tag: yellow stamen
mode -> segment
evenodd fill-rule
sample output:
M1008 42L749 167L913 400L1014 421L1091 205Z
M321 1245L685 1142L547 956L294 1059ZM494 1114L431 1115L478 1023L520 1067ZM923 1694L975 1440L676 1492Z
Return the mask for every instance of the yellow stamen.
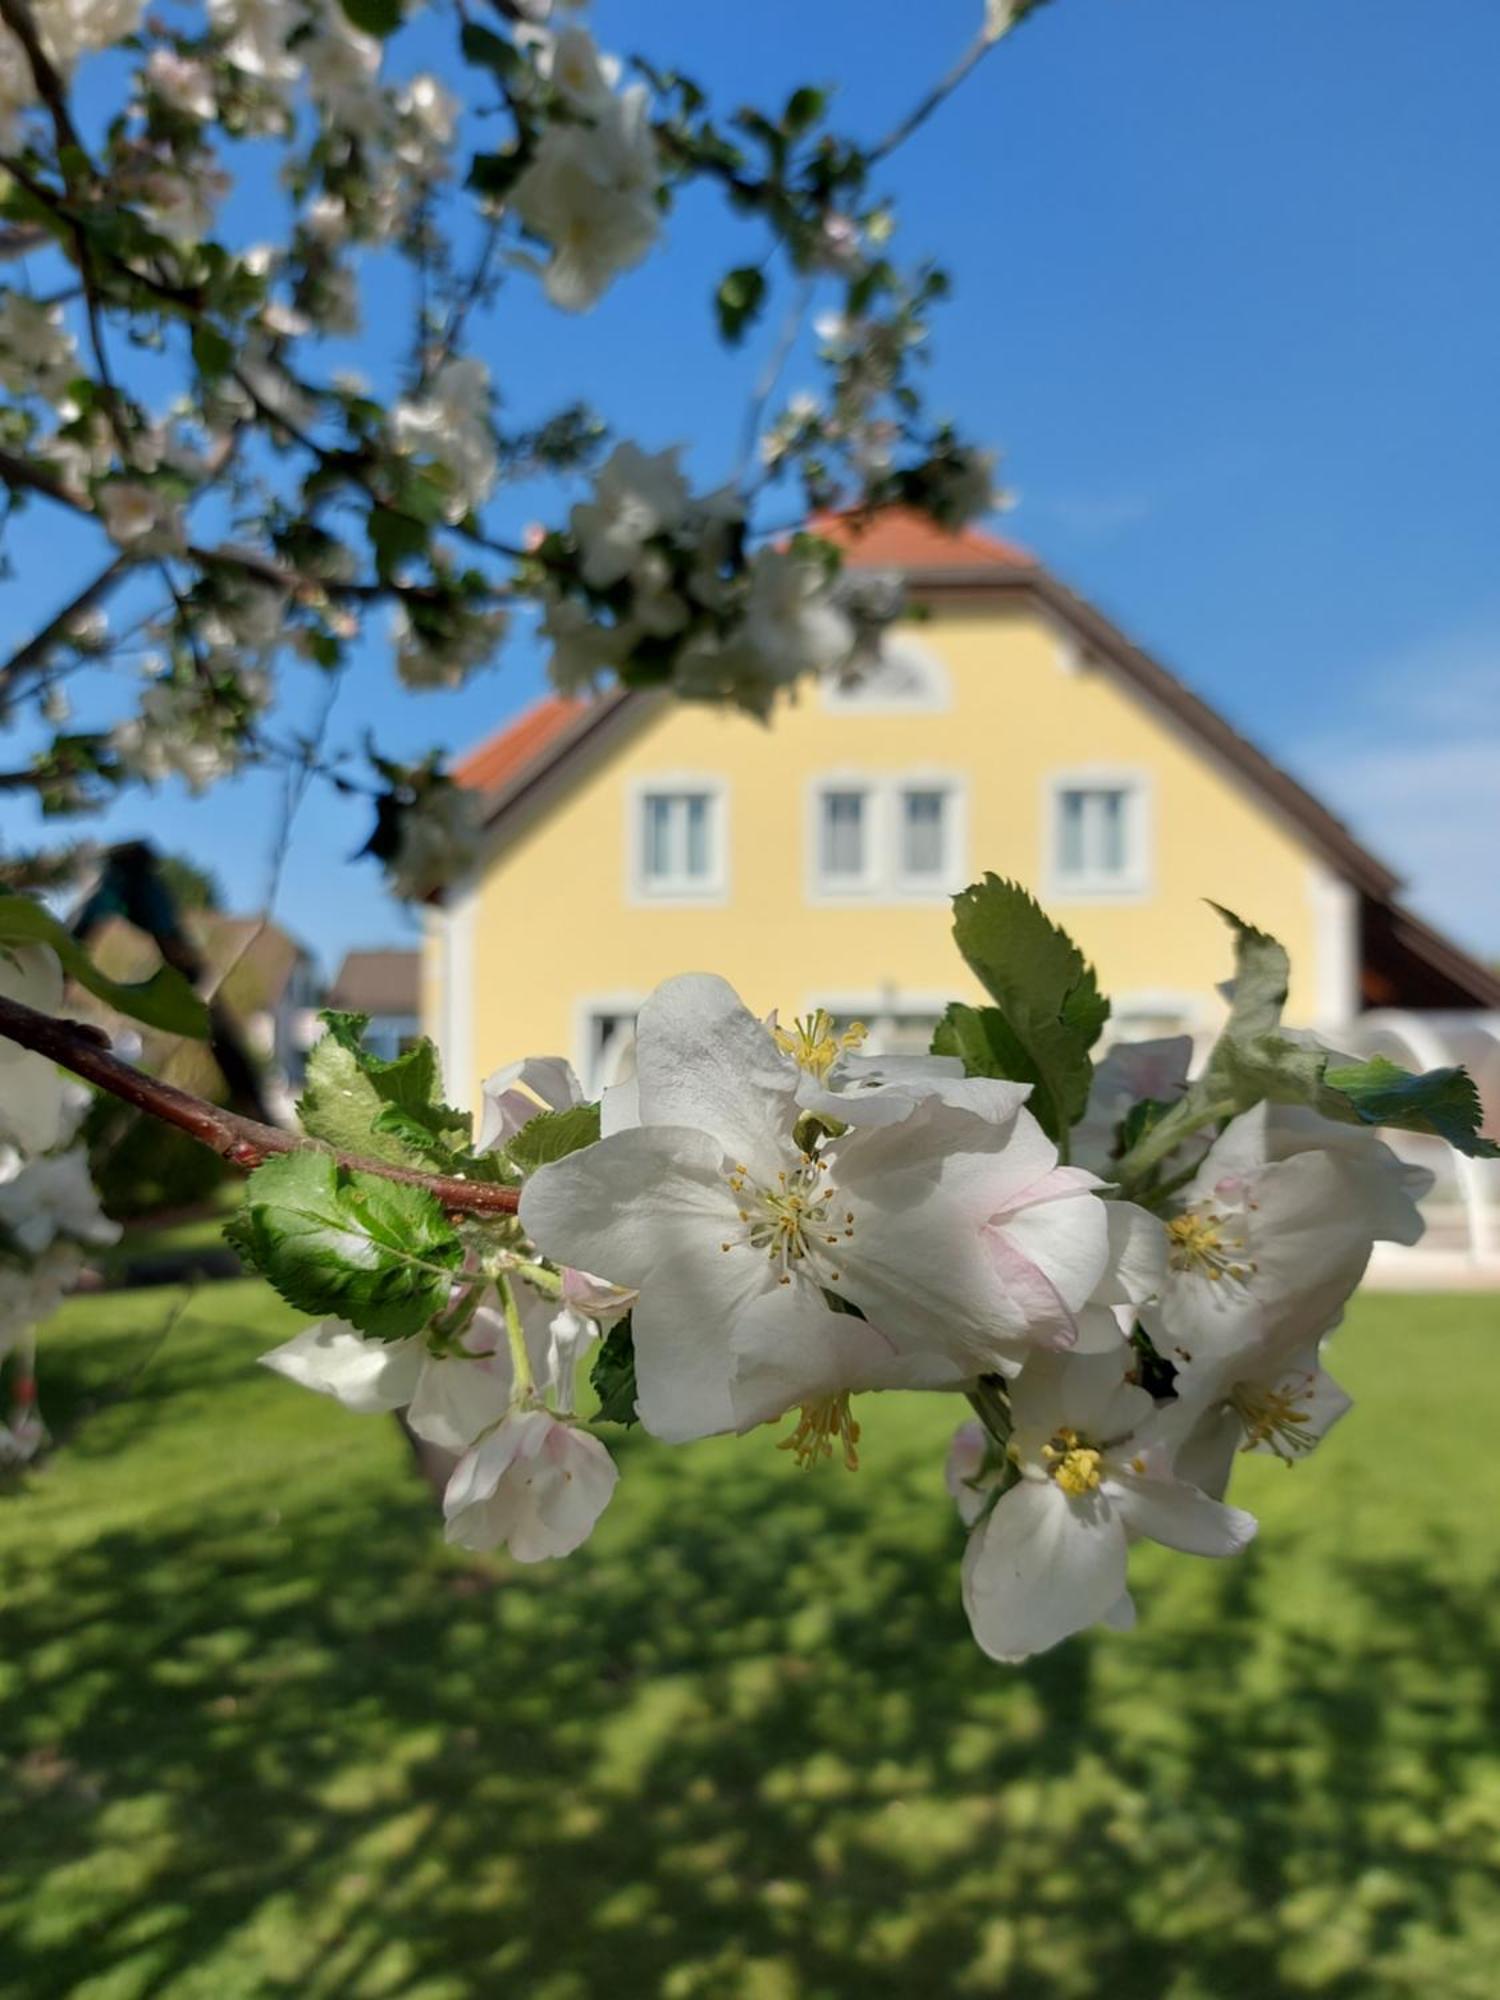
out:
M1174 1271L1196 1271L1216 1283L1227 1278L1242 1283L1254 1275L1255 1264L1243 1255L1248 1246L1242 1225L1237 1228L1233 1220L1200 1205L1168 1220L1169 1258Z
M1101 1483L1101 1451L1082 1443L1077 1432L1069 1427L1055 1432L1050 1443L1042 1448L1041 1456L1047 1467L1049 1475L1067 1495L1080 1498L1097 1489Z
M776 1027L773 1037L781 1051L794 1059L802 1069L822 1082L842 1055L855 1052L863 1045L867 1035L866 1026L857 1022L841 1032L835 1032L833 1020L825 1009L819 1008L809 1015L796 1018L791 1028Z
M791 1451L799 1465L805 1469L833 1456L837 1440L844 1465L851 1472L859 1469L858 1446L862 1430L852 1414L849 1395L845 1393L802 1405L798 1422L791 1434L778 1442L778 1449Z
M1265 1444L1288 1465L1315 1447L1317 1437L1310 1427L1312 1412L1301 1406L1311 1385L1309 1380L1298 1389L1287 1388L1266 1390L1247 1384L1237 1384L1228 1399L1245 1426L1246 1440L1243 1449L1248 1451Z

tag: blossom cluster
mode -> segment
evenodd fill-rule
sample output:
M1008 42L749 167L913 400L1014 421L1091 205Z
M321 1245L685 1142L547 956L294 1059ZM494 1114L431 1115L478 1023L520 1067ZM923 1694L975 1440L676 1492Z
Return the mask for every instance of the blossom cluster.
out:
M580 1356L611 1324L629 1332L633 1410L645 1431L669 1444L790 1421L781 1442L802 1464L859 1463L859 1396L898 1390L964 1396L977 1414L955 1434L946 1474L968 1537L961 1588L977 1642L997 1660L1021 1660L1092 1624L1130 1625L1127 1550L1143 1538L1193 1555L1229 1557L1247 1546L1256 1522L1224 1498L1235 1454L1251 1450L1300 1460L1349 1406L1321 1356L1377 1240L1415 1241L1428 1177L1375 1136L1304 1109L1260 1103L1173 1157L1164 1197L1125 1199L1111 1152L1129 1106L1182 1102L1188 1089L1188 1040L1120 1046L1099 1066L1069 1163L1029 1109L1027 1084L967 1074L954 1056L866 1056L862 1033L817 1014L789 1025L757 1019L723 979L689 974L660 986L638 1016L634 1078L604 1092L598 1138L526 1173L518 1238L460 1281L428 1332L388 1346L337 1320L315 1326L266 1358L283 1373L361 1410L403 1407L415 1434L460 1455L445 1501L450 1539L531 1559L576 1548L610 1499L615 1479L603 1446L578 1424L571 1387ZM487 1082L480 1148L503 1154L537 1121L577 1116L581 1092L565 1061L518 1064Z

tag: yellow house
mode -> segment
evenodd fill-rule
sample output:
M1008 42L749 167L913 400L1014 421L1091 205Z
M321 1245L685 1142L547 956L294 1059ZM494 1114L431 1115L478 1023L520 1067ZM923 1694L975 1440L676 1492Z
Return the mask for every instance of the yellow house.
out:
M459 780L486 795L488 838L479 866L429 913L423 965L423 1023L439 1042L455 1093L517 1055L565 1053L593 1087L627 1054L635 1008L662 978L705 968L727 976L756 1010L825 1008L869 1025L873 1047L922 1047L947 1000L979 997L949 938L949 894L987 869L1023 880L1091 957L1114 1004L1115 1033L1209 1032L1221 1016L1228 937L1204 899L1211 896L1286 941L1295 969L1289 1016L1301 1024L1336 1030L1367 1008L1500 1008L1500 980L1398 905L1396 878L1321 805L1098 612L1019 549L981 533L947 536L895 510L844 541L849 568L901 573L923 620L892 628L878 669L858 685L805 689L767 725L657 693L616 691L591 702L545 699L459 763Z

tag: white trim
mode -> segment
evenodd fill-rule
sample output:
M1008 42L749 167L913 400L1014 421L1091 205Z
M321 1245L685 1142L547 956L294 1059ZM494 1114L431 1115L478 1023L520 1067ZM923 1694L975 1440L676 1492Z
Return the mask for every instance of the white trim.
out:
M1151 774L1142 768L1087 763L1047 773L1042 782L1042 843L1044 898L1046 902L1083 904L1140 902L1152 895L1154 872L1154 798ZM1116 790L1125 793L1126 868L1119 877L1079 878L1062 875L1059 858L1060 798L1065 791Z
M480 1080L475 1073L473 1029L474 976L474 942L478 904L478 884L473 876L451 888L448 900L433 916L437 950L438 997L433 1032L442 1063L445 1098L456 1105L477 1104Z
M826 711L844 715L901 715L948 712L952 706L951 676L943 658L908 632L888 630L881 636L877 661L864 675L844 682L835 675L825 675L820 682L821 704ZM904 695L881 689L880 676L894 655L902 655L923 682L919 693Z
M633 907L702 907L726 904L729 896L729 784L723 777L698 771L664 770L633 777L624 788L626 827L623 848L626 859L626 902ZM684 883L655 886L647 877L645 865L645 802L654 795L701 795L708 799L709 873L701 884Z
M1326 1031L1346 1027L1361 1011L1360 896L1352 884L1324 863L1314 861L1309 868L1307 891L1313 914L1315 953L1315 1017L1311 1025Z
M804 797L804 894L812 907L863 905L895 906L946 902L968 879L968 776L949 767L918 766L899 771L837 768L817 773L806 781ZM930 878L905 875L901 866L902 821L900 799L912 791L940 791L947 800L944 830L946 852L941 872ZM830 878L822 872L822 802L829 793L860 792L865 798L865 867L859 878Z
M593 1075L592 1025L597 1016L638 1014L647 996L635 990L581 996L574 1000L572 1029L573 1067L588 1094L598 1089L598 1081Z

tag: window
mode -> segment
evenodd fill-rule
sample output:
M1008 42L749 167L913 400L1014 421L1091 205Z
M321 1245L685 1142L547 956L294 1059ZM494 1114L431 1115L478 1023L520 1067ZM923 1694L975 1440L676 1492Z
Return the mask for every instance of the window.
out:
M950 795L946 790L936 787L906 788L900 793L899 870L902 877L914 883L941 883L948 872L950 839Z
M1057 782L1053 788L1051 845L1053 886L1060 893L1104 895L1139 892L1146 886L1145 795L1140 782L1127 779L1068 779Z
M819 837L819 873L828 884L857 885L863 883L868 873L869 824L869 794L859 789L829 789L822 792Z
M635 1027L637 1008L632 1004L621 1004L589 1009L584 1016L582 1076L586 1090L593 1094L624 1081L634 1073Z
M947 671L935 654L905 634L888 630L881 635L872 657L863 658L858 665L824 679L823 701L830 710L881 713L904 711L940 711L949 707L949 681Z
M941 775L914 774L898 777L830 776L814 785L809 833L809 870L812 893L827 897L882 897L892 901L938 899L963 885L963 792L959 782Z
M637 847L635 877L637 890L647 896L701 897L718 895L723 889L723 846L720 797L711 786L672 786L646 790L638 796Z

